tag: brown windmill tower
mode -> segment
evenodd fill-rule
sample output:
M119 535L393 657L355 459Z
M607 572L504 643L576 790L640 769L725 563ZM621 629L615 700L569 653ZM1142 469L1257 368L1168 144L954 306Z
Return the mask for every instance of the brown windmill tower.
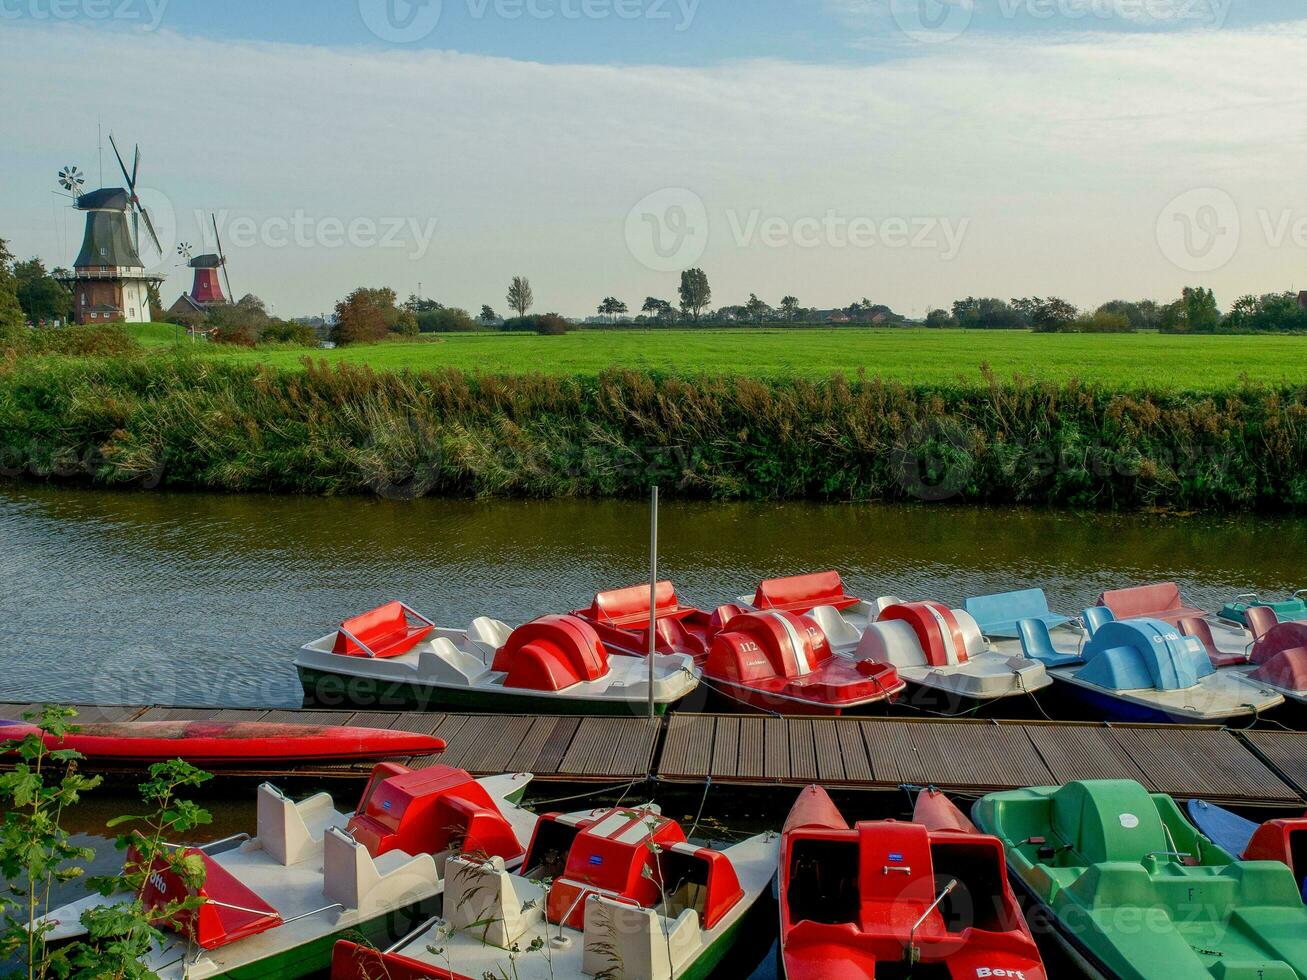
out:
M162 256L162 249L148 212L142 205L136 190L141 151L136 146L133 169L129 174L111 134L110 140L127 184L127 188L104 188L86 193L81 190L84 180L78 168L70 166L59 173L60 185L73 195L76 209L86 213L86 224L82 247L74 263L72 274L62 280L74 294L74 321L81 324L113 322L147 322L151 319L148 288L163 283L163 277L148 273L140 256L140 227L142 219L156 251Z

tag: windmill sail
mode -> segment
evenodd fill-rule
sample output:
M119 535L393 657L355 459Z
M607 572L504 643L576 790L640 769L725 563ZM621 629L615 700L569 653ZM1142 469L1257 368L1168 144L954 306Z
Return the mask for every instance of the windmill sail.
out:
M231 287L227 263L223 250L216 220L216 215L211 215L215 234L215 239L227 292L228 302L235 303L236 299Z
M163 256L163 249L148 212L141 203L136 186L141 158L139 144L135 147L134 164L130 174L111 132L110 141L116 158L127 184L133 218L133 225L136 231L135 242L139 253L140 242L139 235L139 221L143 218L158 255Z

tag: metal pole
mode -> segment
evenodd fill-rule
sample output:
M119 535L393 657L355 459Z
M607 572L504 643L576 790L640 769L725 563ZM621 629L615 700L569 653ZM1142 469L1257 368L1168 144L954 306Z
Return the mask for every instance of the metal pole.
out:
M658 566L658 525L659 489L656 485L652 490L651 499L650 583L650 592L648 636L648 672L649 694L648 703L649 717L652 721L656 716L655 685L655 658L656 642Z

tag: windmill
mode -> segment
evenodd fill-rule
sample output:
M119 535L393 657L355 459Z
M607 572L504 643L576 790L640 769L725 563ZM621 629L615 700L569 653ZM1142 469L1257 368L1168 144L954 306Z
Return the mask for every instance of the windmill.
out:
M175 318L185 318L187 314L203 317L211 308L231 303L233 299L227 264L215 215L211 217L217 252L195 255L191 243L181 243L176 251L194 272L193 284L190 292L182 294L169 310L169 315ZM227 288L224 294L223 282Z
M71 274L61 279L74 293L74 317L77 323L116 322L147 322L150 318L149 289L163 282L163 277L148 273L141 258L140 224L143 220L155 249L161 257L163 250L148 212L141 203L137 188L140 169L140 149L136 147L133 170L129 173L111 134L110 139L127 183L127 188L109 187L84 193L85 177L78 167L69 164L58 172L58 185L73 198L75 208L87 215L82 245Z

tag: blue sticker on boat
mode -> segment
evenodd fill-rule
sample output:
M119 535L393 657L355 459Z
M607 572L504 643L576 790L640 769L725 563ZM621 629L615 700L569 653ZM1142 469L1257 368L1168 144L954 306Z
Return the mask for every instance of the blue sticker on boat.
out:
M602 856L598 855L592 855L589 859L589 864L593 866L598 866L602 865L603 861Z
M386 810L390 810L393 804L389 801L383 801L382 808Z
M890 862L902 863L904 859L902 853L891 853L888 858Z

